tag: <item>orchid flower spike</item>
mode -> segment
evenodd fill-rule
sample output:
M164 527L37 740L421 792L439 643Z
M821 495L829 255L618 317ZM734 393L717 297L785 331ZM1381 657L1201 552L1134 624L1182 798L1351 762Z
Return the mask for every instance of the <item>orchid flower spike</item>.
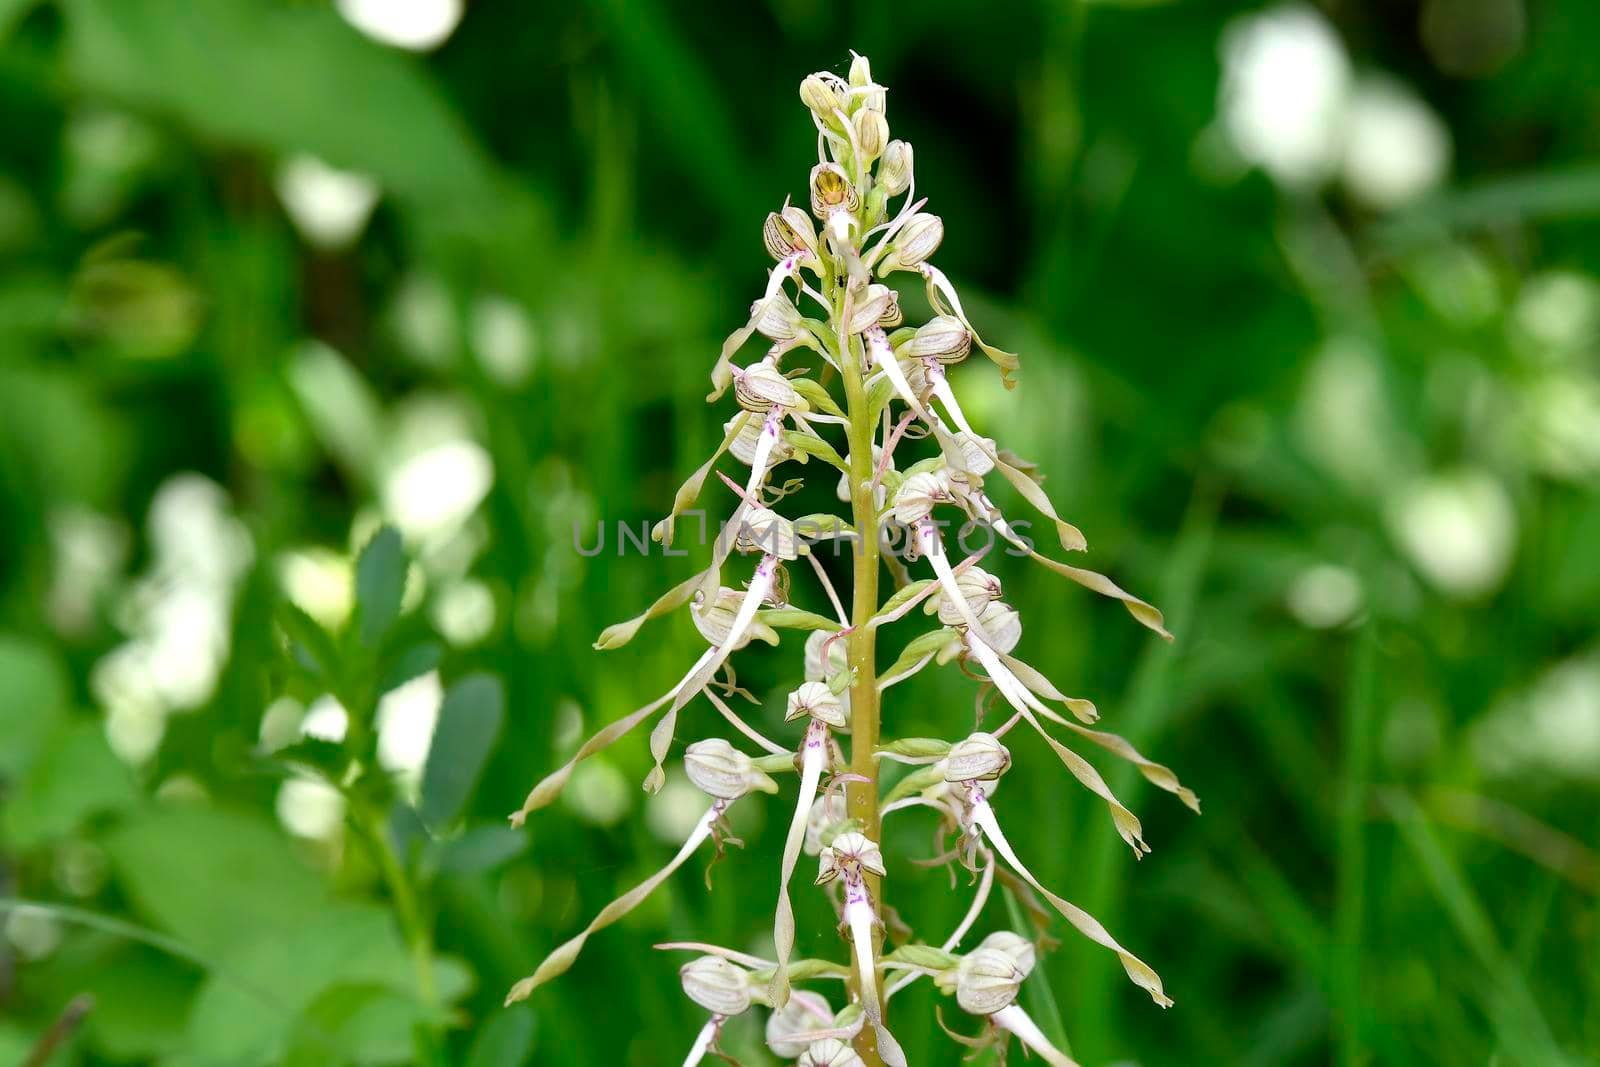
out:
M711 801L667 864L604 908L509 992L517 1001L572 967L589 937L629 914L710 839L720 849L730 806L779 794L778 774L797 772L773 903L773 960L694 940L658 944L697 955L679 971L684 992L705 1015L684 1067L727 1054L718 1046L727 1020L766 1006L766 1042L774 1054L801 1067L906 1067L906 1055L888 1026L891 998L923 976L984 1022L981 1038L951 1037L1003 1055L1012 1035L1052 1067L1071 1065L1017 1002L1042 947L1003 930L970 947L1001 877L1032 890L1090 939L1115 952L1132 980L1161 1005L1171 1004L1156 973L1118 944L1098 921L1041 885L1002 830L990 798L1026 754L1007 733L1025 721L1079 781L1107 804L1116 830L1138 855L1147 850L1140 822L1112 793L1097 769L1068 745L1073 735L1132 763L1147 780L1198 811L1198 801L1173 773L1114 734L1097 729L1094 703L1065 694L1019 655L1023 619L1003 598L999 552L949 559L945 520L987 522L1019 554L1093 592L1119 600L1141 625L1170 640L1160 612L1097 572L1067 565L1037 550L990 495L1001 481L1053 524L1063 552L1085 550L1083 534L1058 513L1035 466L977 431L948 372L978 349L1012 388L1019 359L980 337L953 283L935 264L946 224L917 193L913 146L891 135L888 89L876 81L867 58L852 53L848 76L822 70L803 79L798 93L814 129L817 156L802 193L765 216L760 236L771 265L743 323L726 337L712 366L710 400L724 403L721 441L681 484L650 537L672 548L708 485L732 493L712 537L705 512L697 513L709 560L634 616L602 630L594 647L613 650L635 639L650 621L686 609L705 644L663 695L601 728L532 790L513 823L554 802L578 765L650 720L648 791L662 788L681 711L699 712L701 695L737 735L696 739L682 751L685 776ZM885 819L907 820L935 812L935 865L961 864L974 876L963 916L942 938L912 926L911 908L886 903ZM904 679L953 664L978 682L975 724L964 698L951 702L954 730L927 737L887 736L886 692ZM738 683L735 657L755 641L777 646L784 631L804 634L803 675L758 679L749 689L766 693L782 681L785 739L756 728L731 706L738 695L761 703ZM817 884L838 913L849 959L798 958L794 876L802 855L817 858ZM849 512L788 516L777 512L819 467ZM916 322L898 287L906 274L922 279L933 317ZM880 633L926 619L881 672ZM847 1000L839 1011L805 985L820 979L847 981ZM854 540L853 558L825 561L815 544ZM735 552L752 557L754 573L731 575ZM991 690L1007 719L988 724ZM853 596L836 589L840 569L850 574Z

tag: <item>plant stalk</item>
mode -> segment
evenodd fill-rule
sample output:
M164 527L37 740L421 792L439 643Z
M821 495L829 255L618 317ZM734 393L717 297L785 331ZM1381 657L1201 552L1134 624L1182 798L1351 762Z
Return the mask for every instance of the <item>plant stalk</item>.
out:
M878 587L880 564L877 505L872 485L874 476L873 445L875 422L867 400L864 363L858 339L845 337L841 328L841 360L847 403L852 519L855 530L851 630L847 639L847 659L852 672L851 699L851 772L865 780L846 784L847 816L860 820L865 834L875 842L881 839L879 803L878 762L872 757L879 740L880 711L875 654L875 631L866 625L879 608ZM881 1067L873 1028L865 1026L855 1041L855 1049L869 1067ZM868 874L866 882L881 917L885 908L880 878ZM882 931L876 932L875 954L881 958ZM884 976L880 969L877 986L884 989Z

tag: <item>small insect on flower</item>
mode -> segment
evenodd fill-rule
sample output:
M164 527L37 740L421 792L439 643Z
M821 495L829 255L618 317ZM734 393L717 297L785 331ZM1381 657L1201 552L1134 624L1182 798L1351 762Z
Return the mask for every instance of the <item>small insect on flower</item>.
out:
M539 782L512 820L518 824L557 799L576 766L651 719L649 792L662 788L679 718L734 728L739 739L703 735L683 751L682 774L711 801L678 850L658 871L610 904L510 991L518 1001L575 965L588 938L624 917L669 880L708 839L720 850L729 807L784 794L788 773L797 777L779 866L770 959L699 942L660 944L700 954L679 971L684 993L706 1016L684 1067L717 1055L724 1023L757 1008L766 1009L765 1040L774 1054L801 1067L907 1067L889 1017L890 1000L909 983L927 976L983 1027L980 1037L951 1036L1002 1055L1012 1035L1052 1067L1073 1066L1018 1004L1019 987L1035 968L1039 946L1003 930L962 951L1002 878L1043 898L1079 932L1117 955L1130 979L1163 1006L1171 1003L1156 972L1119 944L1096 919L1040 884L1006 834L990 797L1014 764L1008 731L1023 722L1110 811L1115 830L1139 855L1148 850L1139 821L1068 741L1080 741L1132 763L1146 779L1198 811L1198 801L1172 772L1114 734L1089 728L1099 714L1089 700L1066 696L1024 656L1026 634L1019 613L1003 600L997 554L949 558L943 532L957 522L986 522L1023 560L1122 603L1140 624L1170 640L1160 612L1097 572L1068 565L1035 549L991 495L1007 487L1050 521L1065 552L1085 551L1084 536L1056 512L1035 467L972 425L946 371L980 350L1011 388L1021 361L980 337L951 279L932 262L943 244L944 222L917 198L913 145L891 135L887 93L864 56L853 55L847 78L826 70L805 77L798 88L818 145L804 194L765 215L760 241L773 262L764 280L753 276L747 319L727 336L712 366L709 402L722 404L723 440L683 483L652 535L665 546L708 485L725 484L734 495L701 570L661 595L639 615L604 630L595 647L610 650L633 641L651 620L686 609L706 645L663 695L596 731L566 763ZM884 900L902 858L885 852L884 819L931 811L942 839L957 841L947 859L972 871L974 890L962 920L941 939L910 930ZM953 665L978 686L976 693L918 709L916 721L947 720L945 737L884 737L886 690L921 671ZM733 710L735 696L753 698L734 673L734 658L755 641L775 645L803 633L803 653L751 688L786 693L781 733L770 738ZM794 958L797 944L821 944L820 930L799 931L791 889L802 854L817 859L816 891L838 914L848 959ZM845 515L786 515L804 463L849 506ZM842 597L815 547L831 538L851 541L849 594ZM882 674L877 636L892 625L922 625ZM909 275L921 280L932 318L909 323L900 287ZM771 893L773 876L745 873L739 892ZM806 985L844 980L841 1008ZM886 783L881 769L892 762L910 766ZM995 707L1011 717L996 725L982 720ZM716 468L730 452L739 478ZM900 537L909 538L910 555L894 559ZM926 1032L931 1019L905 1023Z

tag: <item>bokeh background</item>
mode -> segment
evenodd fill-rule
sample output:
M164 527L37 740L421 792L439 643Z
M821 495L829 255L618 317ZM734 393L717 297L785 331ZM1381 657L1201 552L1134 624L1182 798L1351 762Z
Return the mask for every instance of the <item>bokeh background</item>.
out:
M987 363L955 373L974 420L1044 467L1056 504L1089 535L1092 563L1165 608L1176 644L1157 642L1114 604L1007 562L1026 655L1201 794L1199 819L1109 764L1110 782L1144 818L1154 854L1135 865L1096 802L1026 743L999 802L1034 869L1160 969L1178 1005L1156 1011L1106 953L1067 933L1041 969L1076 1057L1088 1064L1555 1064L1600 1057L1600 643L1600 105L1594 79L1600 8L1588 0L1339 0L1321 5L1121 2L716 5L630 0L557 5L449 0L2 0L0 31L0 1064L22 1064L66 1011L49 1064L663 1064L679 1062L701 1020L653 942L688 935L753 949L765 945L783 805L749 804L708 896L699 858L526 1007L503 1013L503 990L605 903L667 860L698 802L680 780L647 801L642 735L584 766L561 803L514 834L503 816L592 729L666 690L702 645L685 617L655 623L623 651L591 652L594 635L693 571L696 559L574 552L574 524L654 521L718 438L731 405L702 403L715 350L763 284L762 216L803 187L815 140L795 90L802 75L867 52L947 236L938 257L989 339L1024 356L1022 388L1005 394ZM415 797L436 725L450 767L437 839L387 813L394 796L367 781L347 799L310 772L344 773L339 741L375 752L400 798ZM970 715L971 685L949 669L890 691L884 722L891 733L956 735ZM934 941L965 906L941 872L899 868L889 902ZM894 1003L914 1063L956 1063L925 982ZM741 668L774 734L801 643L793 635ZM374 554L359 611L351 594L355 555L385 521L403 536ZM829 919L808 895L800 951L839 954ZM766 1063L754 1019L737 1022L726 1045L747 1064ZM433 995L420 990L406 944L433 945ZM929 850L915 815L890 838L900 856ZM718 730L702 705L679 725L680 742Z

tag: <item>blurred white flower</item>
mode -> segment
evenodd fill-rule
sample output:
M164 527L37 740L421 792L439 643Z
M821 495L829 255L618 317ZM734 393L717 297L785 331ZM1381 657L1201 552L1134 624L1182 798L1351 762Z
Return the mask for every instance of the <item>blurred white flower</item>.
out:
M1358 577L1347 568L1331 564L1318 564L1304 570L1293 579L1287 591L1286 600L1291 614L1305 626L1321 629L1336 627L1351 619L1362 606L1363 592Z
M478 300L472 309L471 326L472 344L479 362L488 376L502 386L515 388L525 384L532 371L536 347L536 339L531 321L521 305L503 297L487 296Z
M366 175L337 169L312 156L296 155L286 160L277 172L275 187L292 221L308 241L321 247L336 249L349 244L365 227L382 192L377 182Z
M431 614L435 626L450 643L458 647L470 646L482 640L492 630L495 620L495 597L486 583L473 579L464 579L450 582L441 589L434 601Z
M1581 780L1600 781L1600 657L1592 654L1559 662L1541 675L1526 691L1502 700L1477 726L1473 735L1474 749L1485 771L1498 776L1512 776L1532 767L1555 771Z
M442 443L415 454L398 465L390 472L383 487L384 507L409 542L428 541L437 535L449 533L472 513L485 497L492 483L493 465L488 453L476 443L464 439Z
M290 778L280 786L276 800L276 813L284 827L297 836L316 839L325 839L333 836L341 827L345 809L345 801L341 793L331 785L318 779L302 778Z
M1294 413L1296 435L1302 447L1326 470L1351 488L1372 492L1388 483L1407 457L1401 456L1378 356L1367 342L1355 337L1330 337L1309 366Z
M1268 171L1275 180L1290 185L1310 185L1331 175L1338 163L1343 112L1351 79L1350 63L1340 40L1328 21L1312 8L1294 4L1230 20L1222 37L1223 76L1220 105L1222 125L1241 158Z
M1390 503L1387 516L1393 536L1423 576L1438 589L1453 596L1468 598L1487 594L1499 586L1509 568L1516 542L1516 514L1509 494L1495 477L1482 470L1467 469L1424 479L1402 490Z
M210 698L230 651L234 594L255 552L247 529L230 513L227 493L208 479L192 472L173 475L156 490L147 519L151 565L115 607L115 622L130 638L103 657L91 671L91 691L107 713L106 733L113 750L128 762L140 762L154 754L164 733L166 714L196 708Z
M436 48L448 38L460 21L464 12L464 0L337 0L336 7L347 22L366 35L382 43L414 51L427 51Z
M1555 362L1567 353L1600 343L1600 283L1587 275L1566 271L1549 271L1532 276L1523 284L1513 310L1513 322L1518 332L1534 349L1533 356L1544 362Z
M1388 77L1365 77L1357 84L1349 99L1343 135L1342 179L1352 194L1375 208L1397 207L1438 185L1447 175L1452 153L1450 135L1439 117L1405 85Z
M353 570L351 559L341 554L319 546L284 551L277 559L277 572L280 584L289 599L327 628L337 630L342 626L353 608L352 592Z
M629 813L636 789L615 766L600 759L591 759L577 766L563 795L563 802L582 821L601 826L609 826L618 822Z
M420 782L435 730L443 697L443 687L437 671L430 671L385 694L377 706L378 760L383 767L396 775L405 789L414 793Z
M65 634L80 634L92 624L97 603L119 576L127 558L130 539L129 532L122 520L79 506L69 505L52 509L48 518L53 563L51 583L47 598L47 611L54 625Z
M332 695L325 695L312 702L300 723L300 732L303 736L338 743L344 741L348 728L348 712Z

